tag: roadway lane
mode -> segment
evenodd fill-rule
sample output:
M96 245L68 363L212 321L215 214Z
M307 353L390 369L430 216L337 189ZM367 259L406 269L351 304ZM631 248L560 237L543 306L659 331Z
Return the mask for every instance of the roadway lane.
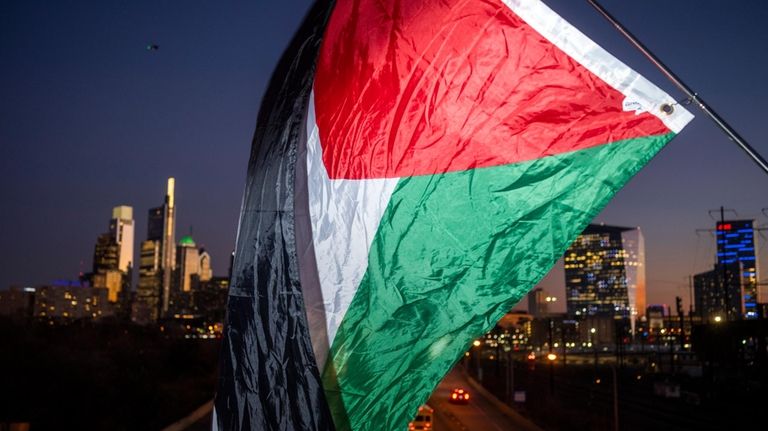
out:
M428 404L435 409L435 422L434 427L435 431L529 431L540 430L524 418L514 412L508 411L506 415L489 399L471 385L459 367L455 367L441 382L430 398ZM467 389L471 396L469 404L465 405L449 404L448 399L452 390L458 386Z

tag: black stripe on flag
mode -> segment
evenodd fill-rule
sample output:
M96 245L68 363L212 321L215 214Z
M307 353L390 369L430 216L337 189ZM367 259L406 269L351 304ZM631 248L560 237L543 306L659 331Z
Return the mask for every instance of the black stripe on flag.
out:
M297 154L305 145L307 107L314 79L315 64L323 32L334 1L320 0L315 3L275 69L260 108L248 169L247 180L240 220L220 364L220 374L214 409L214 430L334 430L333 424L310 340L300 277L295 228Z

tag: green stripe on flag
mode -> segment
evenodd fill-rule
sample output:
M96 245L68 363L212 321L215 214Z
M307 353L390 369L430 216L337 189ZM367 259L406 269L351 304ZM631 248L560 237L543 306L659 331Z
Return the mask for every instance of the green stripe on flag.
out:
M372 244L368 269L335 338L323 378L338 430L403 430L417 410L474 339L491 329L545 274L611 197L675 135L671 134L628 140L516 164L437 175L403 178L395 190Z

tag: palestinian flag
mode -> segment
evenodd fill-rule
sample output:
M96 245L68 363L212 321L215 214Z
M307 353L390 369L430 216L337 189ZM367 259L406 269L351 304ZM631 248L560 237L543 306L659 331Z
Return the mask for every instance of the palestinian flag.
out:
M607 201L693 117L674 100L582 34L537 0L340 0L316 3L278 65L261 106L250 161L237 242L215 415L218 429L291 430L401 430L474 339L491 329L544 275Z

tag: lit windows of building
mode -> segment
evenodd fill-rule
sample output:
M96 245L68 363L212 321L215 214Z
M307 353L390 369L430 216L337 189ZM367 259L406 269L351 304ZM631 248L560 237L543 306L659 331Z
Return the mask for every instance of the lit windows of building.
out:
M727 274L726 279L729 284L727 288L720 289L723 295L736 296L735 300L729 297L719 300L722 302L726 301L733 304L737 309L728 311L728 319L735 319L739 318L754 319L758 317L759 303L766 302L768 298L759 298L758 283L758 263L756 249L756 240L754 225L755 220L730 220L716 224L717 262L721 274ZM721 275L720 280L724 279Z
M83 319L90 320L96 317L110 316L114 313L108 299L109 290L102 288L94 288L76 281L57 281L52 285L35 287L35 295L33 315L55 324L67 323Z
M564 255L567 313L569 317L581 320L594 317L627 320L634 326L634 321L645 312L645 259L644 240L640 229L591 224L584 231L571 245Z

